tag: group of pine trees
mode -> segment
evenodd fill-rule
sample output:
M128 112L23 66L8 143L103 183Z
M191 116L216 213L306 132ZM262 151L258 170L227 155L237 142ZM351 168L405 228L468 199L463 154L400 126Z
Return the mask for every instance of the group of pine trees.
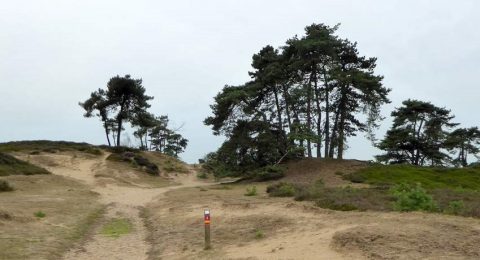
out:
M480 130L476 127L451 129L459 125L452 122L453 116L450 111L445 108L438 107L430 103L416 100L407 100L402 103L403 105L392 112L393 121L393 125L391 129L387 131L385 138L377 144L378 148L385 151L385 153L376 157L377 161L388 163L406 163L423 166L427 165L432 166L442 166L451 164L455 166L462 166L464 167L468 165L467 159L469 154L474 155L480 151L478 147L480 143ZM454 154L453 158L448 154Z
M170 129L168 125L169 121L168 116L156 116L146 110L150 107L149 101L154 98L145 94L145 89L142 84L142 79L134 79L127 75L123 77L117 75L109 80L106 89L99 89L91 93L90 98L78 104L85 110L84 117L91 117L95 116L99 117L102 122L106 137L109 146L113 146L110 137L112 136L114 146L121 146L121 134L126 123L130 123L133 128L135 128L134 136L138 138L140 142L140 148L144 150L153 150L162 152L176 157L185 150L189 140L183 138L175 129Z
M243 171L268 165L277 164L285 158L296 157L342 158L347 147L347 138L364 132L374 145L386 153L375 157L378 161L386 163L408 163L421 166L428 165L434 166L445 165L466 166L468 156L479 152L480 132L477 127L452 129L458 125L450 121L454 118L449 110L435 106L431 103L414 100L407 100L391 114L395 121L383 140L376 142L374 132L383 118L380 115L380 106L390 102L387 96L391 90L382 85L383 77L375 74L376 58L370 58L360 55L356 44L335 34L338 26L330 27L323 24L313 24L306 27L304 36L288 39L285 44L277 49L268 45L252 56L251 80L239 86L225 86L217 95L211 108L213 115L205 119L204 123L212 128L214 135L226 135L226 140L216 152L208 155L206 159L221 167L235 171ZM455 154L454 158L448 154Z
M313 24L305 28L305 35L288 39L284 45L278 48L268 45L252 56L251 80L239 86L225 86L215 98L215 102L211 107L214 114L204 120L205 124L212 127L214 134L227 136L226 140L216 152L208 155L207 160L230 171L242 171L279 163L285 158L302 157L335 158L342 159L347 145L347 138L362 132L374 143L374 131L381 121L380 106L390 102L387 97L390 90L382 85L382 76L375 74L376 58L361 56L355 43L335 35L339 25L332 27L322 24ZM480 151L480 131L477 127L452 129L459 125L450 121L454 118L450 111L427 102L408 99L392 113L393 126L386 134L385 138L374 145L386 153L376 156L377 161L388 163L409 163L415 165L445 165L466 166L469 155L474 155ZM153 98L146 95L141 79L134 79L127 75L123 77L117 76L110 79L106 88L92 92L90 97L79 105L86 110L84 117L96 116L101 119L108 143L111 147L110 134L113 138L113 145L120 146L120 136L127 121L135 130L134 135L140 142L140 149L158 151L175 156L184 151L189 141L168 126L168 116L156 116L147 111Z
M331 27L321 24L313 24L305 28L305 35L300 38L296 36L286 41L285 45L277 49L268 45L252 56L253 71L249 72L252 80L240 86L226 86L215 98L215 102L211 107L214 113L203 122L212 127L214 134L225 135L227 139L213 157L233 168L240 169L250 166L263 166L277 163L285 157L298 156L333 158L343 159L347 137L354 136L360 132L371 133L378 125L380 118L380 105L390 102L387 97L390 90L382 85L383 77L375 74L376 58L369 58L360 55L356 44L335 34L339 26Z

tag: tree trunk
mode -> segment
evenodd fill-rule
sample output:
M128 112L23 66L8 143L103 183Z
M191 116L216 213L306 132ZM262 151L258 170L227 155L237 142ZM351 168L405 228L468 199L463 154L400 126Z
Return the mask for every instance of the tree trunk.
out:
M338 133L339 133L337 141L338 145L337 158L339 159L343 159L344 147L345 131L345 127L346 107L346 88L348 88L348 86L343 86L341 90L341 97L339 106L338 111L340 114L340 122L338 126Z
M104 123L104 127L107 140L109 148L110 146L111 148L111 144L109 136L108 126L105 120Z
M323 68L323 72L325 88L325 115L326 113L325 122L325 128L324 126L325 132L325 154L328 154L329 148L330 133L329 116L330 105L329 104L329 87L327 75L325 65Z
M316 150L317 154L317 158L321 158L321 147L322 141L321 134L322 136L321 127L321 112L320 99L320 95L317 83L317 79L316 72L314 72L314 84L315 98L318 116L316 125L317 131L317 148ZM325 157L327 157L327 154L325 154Z
M329 153L328 157L333 158L334 156L334 150L336 146L338 147L339 142L337 136L338 127L339 113L340 115L338 108L335 115L335 119L331 136L330 147L329 149Z
M139 137L141 144L141 149L145 149L143 143L143 136L140 135Z
M287 121L289 129L289 132L293 131L292 130L292 125L291 121L289 105L290 101L289 99L288 90L286 86L284 85L282 86L283 90L283 94L285 102L285 107L286 111Z
M312 122L311 113L311 101L312 97L311 88L311 76L308 84L307 87L307 129L309 133L311 130L311 120ZM310 159L312 156L311 143L310 136L308 136L307 141L307 154Z
M117 138L117 140L116 145L119 146L120 146L120 140L122 125L122 120L120 117L118 120Z

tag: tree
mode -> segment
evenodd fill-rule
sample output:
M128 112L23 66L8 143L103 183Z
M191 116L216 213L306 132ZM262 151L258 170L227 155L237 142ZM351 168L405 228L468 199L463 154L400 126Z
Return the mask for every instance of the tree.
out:
M252 165L264 165L274 162L277 157L284 158L288 155L297 156L304 151L308 157L313 157L313 147L316 146L316 157L322 157L322 147L324 157L335 157L342 159L347 138L361 132L366 132L373 140L373 131L381 119L380 106L389 102L387 96L390 90L381 85L383 77L375 75L376 59L360 56L356 44L335 35L338 26L330 27L323 24L313 24L305 28L305 36L300 38L296 36L288 40L285 45L277 49L268 45L252 56L251 81L239 86L225 86L217 95L212 106L212 115L205 119L204 124L211 126L215 135L225 135L227 139L216 155L217 161L226 163L231 168L247 168ZM258 146L260 133L263 140L276 140L265 146L268 151Z
M148 112L144 111L140 111L136 113L134 113L134 117L132 119L131 123L133 127L137 127L138 129L134 132L134 136L138 138L140 141L140 145L141 143L140 149L144 150L148 150L148 140L147 138L150 131L157 125L158 125L158 122L154 115Z
M458 154L456 158L452 161L456 165L460 165L464 167L468 165L467 159L469 154L475 154L480 152L478 145L480 145L480 130L476 127L472 127L470 128L459 128L450 133L447 138L445 145L448 150L453 153L457 152Z
M388 130L385 137L378 145L379 149L386 151L383 155L376 156L377 160L389 163L409 163L415 165L443 165L450 157L441 150L445 147L445 142L448 134L446 130L458 125L450 121L455 117L449 113L451 111L444 108L437 107L430 103L416 100L409 100L402 102L403 106L393 111L391 115L394 117L392 129Z
M103 125L108 144L110 147L111 145L109 135L113 128L108 116L109 116L109 103L107 99L105 90L101 89L97 89L99 90L92 92L90 98L83 102L79 102L79 105L85 110L84 117L91 118L89 117L95 116L99 117L103 123Z
M124 121L129 121L133 119L137 113L141 113L151 106L147 102L154 98L146 95L145 94L145 89L142 85L142 79L134 79L127 75L124 78L117 75L109 80L107 84L107 89L106 94L109 106L113 110L117 112L115 118L117 122L117 141L116 145L120 147L120 137Z

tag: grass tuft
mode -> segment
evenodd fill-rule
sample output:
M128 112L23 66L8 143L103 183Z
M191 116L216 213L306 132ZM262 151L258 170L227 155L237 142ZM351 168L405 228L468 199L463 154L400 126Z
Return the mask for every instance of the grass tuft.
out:
M246 189L246 193L243 195L248 196L256 196L257 194L257 190L256 186L250 186L252 187L247 187Z
M34 213L34 216L38 218L42 218L46 217L46 214L45 213L41 211L38 211Z
M128 234L133 230L133 226L129 219L121 218L116 218L111 220L106 224L102 227L101 234L102 234L108 237L117 238L123 235Z

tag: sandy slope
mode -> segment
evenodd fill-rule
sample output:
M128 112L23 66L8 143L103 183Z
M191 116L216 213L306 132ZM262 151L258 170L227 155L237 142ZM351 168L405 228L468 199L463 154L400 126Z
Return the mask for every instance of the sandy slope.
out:
M244 196L245 186L235 185L230 189L223 190L212 187L200 188L193 187L211 184L198 181L194 174L179 174L173 178L180 185L157 188L150 187L144 182L136 182L126 168L114 173L107 165L104 156L100 158L68 154L26 156L22 158L45 167L53 173L69 177L90 185L93 190L100 194L101 202L108 205L105 219L122 217L130 220L134 226L134 232L114 239L99 234L100 225L84 245L72 250L65 255L65 259L248 259L480 259L480 221L476 219L421 213L341 212L316 208L307 203L294 202L288 198L269 198L265 193L263 184L257 184L260 195L253 197ZM201 213L206 206L213 210L212 238L213 250L203 251L203 235ZM146 204L149 214L147 231L143 218L138 215ZM132 177L126 181L107 177L121 174ZM254 238L257 229L266 233L263 239ZM337 179L332 167L332 183L342 185Z
M139 184L124 185L125 183L106 182L101 179L95 177L96 173L108 171L105 159L109 156L106 154L99 158L74 155L70 154L54 154L50 155L28 156L20 156L24 159L40 165L46 168L54 174L60 175L75 179L91 186L92 190L100 194L101 202L108 205L105 219L118 218L126 218L130 220L134 227L132 233L120 237L116 239L104 236L97 231L83 246L74 249L70 251L65 255L64 259L146 259L149 246L145 240L147 236L147 232L143 220L140 216L141 208L154 199L162 196L165 192L182 187L187 187L208 185L208 183L198 181L194 174L180 174L173 179L181 185L158 188L154 188Z

